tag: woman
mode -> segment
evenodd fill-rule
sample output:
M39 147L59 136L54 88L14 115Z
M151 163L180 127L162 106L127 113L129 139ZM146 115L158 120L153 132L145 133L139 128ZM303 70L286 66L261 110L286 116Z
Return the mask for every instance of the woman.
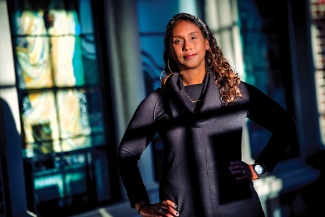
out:
M164 57L166 76L162 79L162 87L154 91L141 102L133 116L119 146L118 157L120 171L131 205L143 216L178 216L189 217L240 216L259 217L264 215L259 198L253 186L252 180L261 179L266 171L272 172L280 157L295 139L296 135L296 125L289 113L258 89L240 80L238 76L224 57L213 34L205 23L197 17L185 13L181 13L174 16L167 25L164 41L165 46ZM160 196L160 202L151 205L137 165L141 155L156 133L161 137L164 145L164 161L159 190ZM256 164L251 165L241 161L241 145L242 131L247 117L270 131L272 135L264 149L256 160Z

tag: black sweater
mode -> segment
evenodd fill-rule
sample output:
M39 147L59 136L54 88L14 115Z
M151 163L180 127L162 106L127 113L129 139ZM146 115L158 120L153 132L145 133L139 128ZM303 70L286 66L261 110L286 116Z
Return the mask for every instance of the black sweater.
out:
M157 132L164 143L164 161L159 190L161 200L170 199L178 205L177 210L182 217L196 216L201 217L213 217L217 216L228 217L241 216L254 217L265 216L258 197L251 180L235 181L228 168L230 161L241 160L242 154L242 132L246 118L248 118L264 127L272 133L271 137L263 150L256 161L266 166L269 172L273 171L280 157L291 143L296 142L296 125L290 114L274 101L258 89L244 82L239 85L243 96L235 102L225 106L221 105L218 88L214 83L213 75L208 72L204 80L201 100L193 108L193 103L186 97L183 84L180 76L174 75L170 78L164 93L160 88L153 92L141 102L134 114L121 141L118 152L118 160L120 173L132 207L137 203L144 200L149 201L147 193L141 177L137 163L142 153Z

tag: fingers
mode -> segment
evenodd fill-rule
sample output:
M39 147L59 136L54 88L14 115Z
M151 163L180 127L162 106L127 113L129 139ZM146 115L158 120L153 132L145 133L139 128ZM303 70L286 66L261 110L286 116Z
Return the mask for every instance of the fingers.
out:
M165 201L161 201L160 203L166 205L168 205L174 208L177 208L176 202L175 204L173 201L169 200L163 200Z
M230 164L229 169L231 174L235 176L236 180L250 179L252 178L252 174L248 164L242 161L231 161Z
M230 165L241 165L245 162L241 161L232 161L231 160Z
M242 175L246 173L247 168L247 164L241 161L233 161L229 163L231 164L230 165L229 168L233 175L234 174L242 174Z
M165 200L158 203L153 204L149 204L141 209L141 210L140 214L143 216L155 216L172 217L179 216L179 213L174 209L178 206L175 203L169 200Z
M163 209L158 211L162 211L159 213L165 214L165 216L179 216L179 214L175 209L177 206L173 201L169 200L165 200L160 202L161 205L165 205L161 208ZM170 214L172 215L169 215Z

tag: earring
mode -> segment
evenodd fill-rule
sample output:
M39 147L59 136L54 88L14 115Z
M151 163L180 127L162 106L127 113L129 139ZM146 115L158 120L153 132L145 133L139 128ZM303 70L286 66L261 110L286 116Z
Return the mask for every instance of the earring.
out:
M166 72L163 70L160 75L160 80L161 82L166 75Z
M213 64L213 61L212 61L210 66L208 66L208 68L212 68Z
M174 75L179 75L179 73L174 73L171 69L169 65L169 58L167 61L167 66L170 72Z

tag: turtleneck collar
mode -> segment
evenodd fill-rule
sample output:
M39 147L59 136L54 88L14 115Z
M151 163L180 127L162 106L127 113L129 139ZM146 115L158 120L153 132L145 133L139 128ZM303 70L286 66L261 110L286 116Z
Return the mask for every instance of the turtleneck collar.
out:
M186 95L182 79L180 74L171 76L168 81L166 85L166 91L167 99L169 103L170 110L173 117L178 117L180 118L184 116L188 117L189 114L193 115L197 117L196 120L200 115L200 122L202 121L204 122L206 118L209 119L209 113L221 107L220 96L218 88L215 84L215 80L212 72L208 71L205 76L203 83L201 98L200 97L201 101L197 102L193 107L193 102L190 101Z

